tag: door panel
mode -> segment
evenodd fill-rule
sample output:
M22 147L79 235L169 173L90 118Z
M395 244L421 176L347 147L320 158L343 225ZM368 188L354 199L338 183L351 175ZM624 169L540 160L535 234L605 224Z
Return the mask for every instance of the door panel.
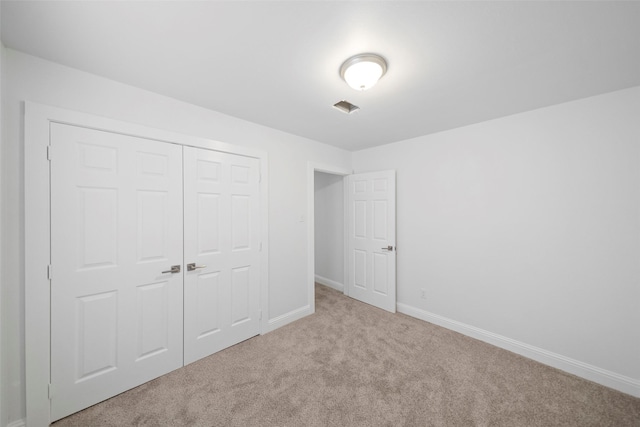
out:
M220 285L220 272L213 272L211 273L201 273L196 276L194 293L196 297L197 305L193 314L194 318L189 317L196 322L196 339L200 339L220 331L221 327L220 316L220 304L221 300Z
M51 402L51 420L56 420L182 366L182 307L183 287L182 274L161 273L182 262L182 179L181 146L59 124L51 124L51 144L54 155L51 164L51 246L53 273L51 284L51 381L54 392Z
M136 361L149 357L168 350L168 337L166 333L169 321L168 298L169 283L166 281L137 286L137 303L136 312L139 317L138 322L137 335L137 348Z
M348 177L348 270L348 293L353 298L392 312L396 311L395 201L395 171L383 171L371 173L352 175Z
M184 264L195 264L198 269L185 272L185 308L184 359L187 364L258 334L260 329L259 316L259 249L259 163L257 159L189 147L184 147L184 179L185 245Z

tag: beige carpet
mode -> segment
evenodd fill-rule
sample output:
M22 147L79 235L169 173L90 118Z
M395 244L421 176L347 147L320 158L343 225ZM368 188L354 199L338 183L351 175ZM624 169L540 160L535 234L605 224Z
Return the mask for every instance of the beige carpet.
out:
M316 314L265 335L244 342L55 423L56 427L75 426L431 426L640 426L640 400L554 369L465 336L401 314L391 314L351 299L334 290L318 285L316 289Z

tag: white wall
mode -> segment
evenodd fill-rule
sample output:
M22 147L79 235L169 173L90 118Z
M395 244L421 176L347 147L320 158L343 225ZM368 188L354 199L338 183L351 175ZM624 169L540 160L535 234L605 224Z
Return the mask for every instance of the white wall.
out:
M530 356L548 356L563 367L585 368L592 379L600 380L598 370L603 368L605 379L619 380L640 394L640 87L637 87L353 153L353 164L356 172L397 169L397 259L398 301L400 310L486 338L495 337L502 345L509 341ZM425 288L427 299L420 298L421 288Z
M339 175L315 172L314 184L315 188L314 212L315 224L315 269L316 281L340 290L344 290L344 222L343 177Z
M5 82L5 108L3 112L6 136L3 142L2 187L2 250L5 255L2 264L2 294L4 303L2 330L6 346L4 359L7 375L3 380L9 392L5 395L6 419L12 421L25 417L24 387L24 251L23 112L22 102L26 100L207 138L268 151L269 160L269 223L270 243L269 276L270 282L268 319L286 319L289 313L305 313L300 310L310 305L307 289L306 224L298 221L301 215L306 216L307 186L307 162L312 161L350 169L351 156L349 152L248 122L26 55L6 48L3 78Z

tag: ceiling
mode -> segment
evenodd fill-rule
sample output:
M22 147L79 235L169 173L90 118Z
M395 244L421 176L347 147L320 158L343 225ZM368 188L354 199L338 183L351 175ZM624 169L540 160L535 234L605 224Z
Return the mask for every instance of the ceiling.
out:
M444 2L278 1L145 1L69 2L2 1L2 42L7 47L260 124L352 151L419 136L640 84L640 2L562 2L448 1ZM356 92L339 77L339 66L351 55L372 51L385 57L390 65L387 74L370 91ZM331 107L344 99L362 108L350 116Z

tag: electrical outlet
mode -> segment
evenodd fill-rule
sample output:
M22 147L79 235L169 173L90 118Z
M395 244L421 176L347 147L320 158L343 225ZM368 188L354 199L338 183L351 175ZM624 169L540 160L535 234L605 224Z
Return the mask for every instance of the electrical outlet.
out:
M420 295L421 299L425 299L427 298L426 294L426 290L423 288L421 288L420 291Z

